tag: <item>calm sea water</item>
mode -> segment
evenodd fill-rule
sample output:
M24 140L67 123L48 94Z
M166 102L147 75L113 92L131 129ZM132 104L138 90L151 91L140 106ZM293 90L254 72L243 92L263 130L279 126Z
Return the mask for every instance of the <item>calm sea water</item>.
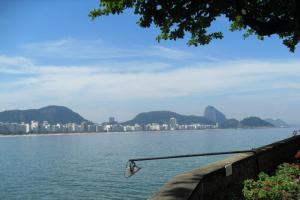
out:
M105 199L122 200L147 199L172 177L180 173L194 169L225 157L221 156L140 162L137 164L143 169L130 179L123 177L126 161L131 158L150 156L159 156L220 151L248 149L261 146L291 136L292 128L283 128L281 129L254 129L185 131L163 132L151 132L82 134L25 136L0 137L0 200L17 200L22 199L39 200L62 199L66 200L93 199Z

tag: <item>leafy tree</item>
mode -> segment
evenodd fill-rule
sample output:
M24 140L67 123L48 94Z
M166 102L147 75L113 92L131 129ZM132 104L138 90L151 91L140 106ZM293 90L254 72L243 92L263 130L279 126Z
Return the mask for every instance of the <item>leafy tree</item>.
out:
M188 44L193 46L209 44L214 39L222 39L224 34L220 31L216 32L209 32L209 28L218 17L226 17L231 23L230 31L241 30L245 30L244 37L254 34L260 39L273 35L277 35L283 40L283 44L289 48L293 52L300 39L300 0L101 0L98 8L91 11L90 16L94 19L99 16L103 16L111 14L121 14L124 10L133 8L135 14L140 16L138 23L141 27L149 27L153 24L159 28L161 32L157 37L158 42L162 39L167 40L167 39L174 40L183 38L186 34L189 37Z

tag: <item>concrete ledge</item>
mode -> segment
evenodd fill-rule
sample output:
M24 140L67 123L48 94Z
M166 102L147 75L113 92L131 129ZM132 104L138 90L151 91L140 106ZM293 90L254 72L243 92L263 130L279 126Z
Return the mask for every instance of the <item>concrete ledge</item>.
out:
M278 165L284 162L288 162L292 161L293 157L300 148L300 136L296 136L256 149L256 153L248 153L238 154L223 160L210 164L205 167L201 168L182 174L176 176L163 186L155 195L150 198L152 200L207 200L221 199L220 200L236 198L240 198L244 180L250 178L256 178L259 172L262 171L269 173L273 172ZM232 165L232 174L227 177L225 173L225 165Z

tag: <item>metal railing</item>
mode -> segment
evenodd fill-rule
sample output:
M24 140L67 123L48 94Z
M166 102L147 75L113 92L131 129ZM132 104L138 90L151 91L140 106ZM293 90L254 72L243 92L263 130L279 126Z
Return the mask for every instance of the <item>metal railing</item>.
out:
M243 150L231 151L215 152L207 153L191 154L177 155L171 156L153 157L137 158L133 159L129 159L126 166L126 170L124 175L128 178L132 176L136 173L142 168L138 166L137 166L135 162L143 161L158 160L171 159L180 158L199 157L204 156L208 156L223 155L230 154L249 153L256 153L255 149L250 149L252 150Z

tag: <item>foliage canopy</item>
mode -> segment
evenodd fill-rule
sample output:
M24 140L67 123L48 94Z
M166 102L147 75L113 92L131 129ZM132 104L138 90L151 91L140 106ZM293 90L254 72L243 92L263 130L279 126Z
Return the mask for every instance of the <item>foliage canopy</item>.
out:
M161 32L157 37L158 42L162 39L167 40L167 39L174 40L183 38L186 34L189 37L188 44L195 46L209 44L214 39L222 39L224 34L220 31L210 33L208 29L218 17L226 17L231 23L230 31L241 30L245 30L244 38L254 34L260 39L273 35L278 35L282 40L284 45L288 47L293 53L300 39L300 0L200 0L109 0L100 0L99 8L95 9L90 12L90 16L94 19L99 16L103 16L111 14L120 14L127 9L133 9L135 14L140 16L138 23L141 27L149 27L153 24L159 28Z

